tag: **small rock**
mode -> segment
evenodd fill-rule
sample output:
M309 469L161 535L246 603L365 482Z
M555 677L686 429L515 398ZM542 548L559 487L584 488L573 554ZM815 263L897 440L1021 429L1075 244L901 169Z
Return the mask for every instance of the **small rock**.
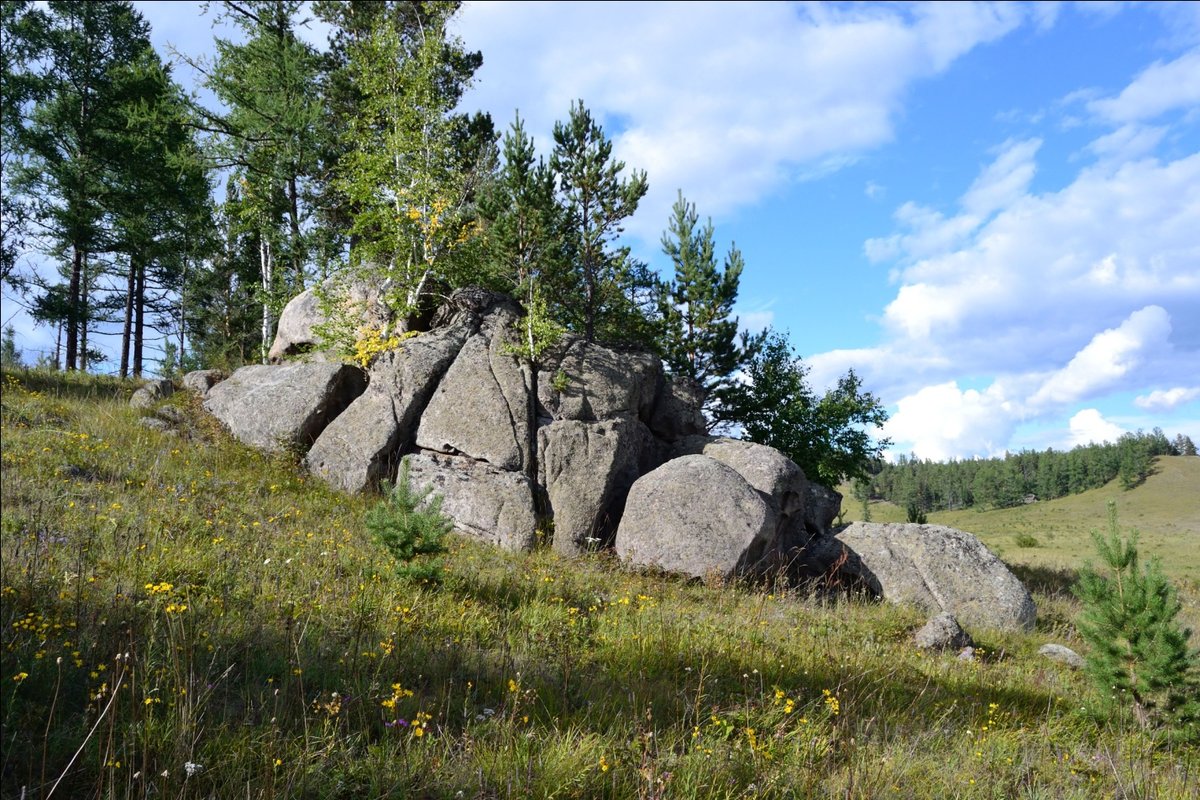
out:
M183 387L204 399L212 387L227 377L223 371L214 369L198 370L187 373L182 379Z
M150 416L152 417L145 417L139 420L139 425L146 428L162 432L174 432L170 423L158 417Z
M961 662L970 663L976 661L975 650L974 646L969 646L962 649L956 659Z
M914 636L914 642L918 648L925 650L939 650L973 648L973 642L970 636L962 629L954 616L946 611L932 617Z
M166 405L156 410L153 416L163 421L172 425L182 425L186 420L186 416L182 410L174 406Z
M1049 643L1044 645L1039 649L1038 653L1049 660L1064 664L1074 669L1080 669L1084 667L1085 663L1083 658L1074 651L1067 647L1057 644Z
M166 379L151 380L135 391L130 400L130 406L137 408L149 408L159 401L171 395L174 390L173 383Z

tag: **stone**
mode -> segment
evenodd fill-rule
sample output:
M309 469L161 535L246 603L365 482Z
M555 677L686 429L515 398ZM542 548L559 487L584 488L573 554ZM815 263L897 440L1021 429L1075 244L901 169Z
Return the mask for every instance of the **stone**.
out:
M242 442L269 452L293 451L305 453L327 425L365 390L366 375L355 366L325 363L293 363L283 365L253 365L240 368L227 379L213 387L204 403L205 409L216 417Z
M144 417L138 420L138 424L142 427L164 433L175 433L172 425L167 421L157 417L152 416L150 417Z
M326 317L320 307L320 303L315 287L303 291L287 303L280 315L277 325L276 334L268 355L269 360L276 364L286 357L310 351L317 346L316 327L326 321Z
M213 386L226 378L226 374L221 370L209 369L192 371L184 375L182 382L184 389L192 392L202 399L206 397Z
M321 350L318 333L319 327L328 321L317 287L312 287L297 295L284 307L277 324L276 335L268 354L271 363L280 363L289 356L304 355L311 361L337 361L331 353ZM345 318L354 320L363 328L386 330L390 333L403 332L404 324L396 324L391 311L382 299L382 283L355 279L346 286L338 275L329 279L323 284L324 290L343 294Z
M371 367L367 389L324 429L307 454L305 464L309 471L334 487L350 493L379 489L381 481L394 478L400 453L412 445L418 422L436 386L458 354L470 331L465 325L437 329L405 340L397 349L382 354Z
M952 649L959 650L969 647L974 647L974 643L970 636L962 629L953 614L943 612L934 616L919 630L914 634L913 641L918 648L925 650L943 650Z
M1038 653L1044 657L1052 661L1063 664L1073 669L1082 669L1085 665L1085 661L1082 656L1066 646L1052 643L1048 643L1039 648Z
M946 611L968 626L1004 630L1032 630L1036 619L1036 608L1028 591L1006 566L973 535L944 526L895 523L855 522L838 533L835 538L858 557L842 566L842 570L861 579L876 594L891 602L913 605L932 613Z
M149 380L132 394L129 405L135 408L150 408L160 401L172 395L174 390L172 381L165 379Z
M727 577L760 570L772 544L775 520L770 508L756 490L733 469L707 455L690 455L672 460L638 479L631 488L615 539L615 548L621 558L632 563L699 578L712 574Z
M775 448L747 441L724 437L690 436L679 441L674 450L681 454L701 454L715 459L735 470L756 490L772 510L776 523L773 539L785 550L803 546L807 540L804 536L805 501L808 495L808 483L801 468Z
M664 376L648 424L654 435L667 442L674 442L687 437L706 434L707 426L702 408L704 397L703 389L692 380L680 377Z
M511 550L528 551L535 545L538 520L534 505L534 485L525 475L497 468L489 464L464 457L424 451L406 456L410 486L417 490L428 488L443 497L442 512L453 521L458 531Z
M171 425L178 426L185 424L187 421L187 416L180 408L170 405L166 405L157 409L153 412L153 416Z
M577 420L560 420L538 429L538 482L546 488L549 510L554 520L553 549L565 554L575 554L611 544L631 486L645 470L645 461L653 449L652 437L644 424L633 418L624 418L589 423Z
M804 525L809 538L827 537L833 535L833 528L834 522L840 510L843 496L838 492L813 481L809 481L804 507Z
M662 379L662 362L652 354L640 352L621 352L573 337L560 344L561 356L547 355L547 366L539 371L537 386L539 405L545 416L554 419L596 421L625 416L637 417L645 421L650 419Z
M419 448L450 454L463 454L505 470L524 471L533 465L533 410L530 393L531 374L508 349L508 334L520 311L510 301L509 305L490 308L477 333L468 338L438 385L421 418L415 442Z

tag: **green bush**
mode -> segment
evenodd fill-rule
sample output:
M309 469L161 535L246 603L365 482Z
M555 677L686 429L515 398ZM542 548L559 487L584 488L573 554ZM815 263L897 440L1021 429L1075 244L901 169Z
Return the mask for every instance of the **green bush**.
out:
M1089 566L1082 569L1075 593L1084 606L1077 628L1090 647L1085 668L1103 697L1114 703L1125 697L1132 702L1136 718L1144 728L1170 724L1189 738L1198 736L1197 717L1200 713L1195 652L1187 648L1191 631L1180 626L1175 618L1182 608L1175 589L1163 574L1156 558L1143 568L1139 565L1136 531L1125 540L1119 533L1115 501L1108 501L1109 527L1107 537L1094 530L1092 537L1108 574L1101 574Z
M452 530L452 523L441 511L443 498L439 495L432 495L432 489L414 490L410 483L408 462L406 458L402 462L396 483L390 487L385 484L385 498L366 513L365 526L375 540L382 544L396 560L396 573L411 579L435 582L440 579L442 563L438 556L446 551L444 536Z
M1034 535L1027 533L1020 533L1015 536L1015 542L1018 547L1025 548L1034 548L1040 546L1040 542Z

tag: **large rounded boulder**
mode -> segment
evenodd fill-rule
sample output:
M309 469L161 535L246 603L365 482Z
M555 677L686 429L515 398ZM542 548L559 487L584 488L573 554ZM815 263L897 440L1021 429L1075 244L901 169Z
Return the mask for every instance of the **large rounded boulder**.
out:
M972 534L939 525L855 522L838 533L835 539L855 555L842 566L842 571L862 580L869 589L891 602L914 605L932 613L949 612L967 626L1007 630L1031 630L1036 620L1036 608L1029 592L1003 562Z
M776 522L774 513L760 494L736 470L706 455L691 455L672 460L641 477L631 487L616 535L615 548L622 559L638 565L651 566L694 577L716 575L727 577L762 569L772 549Z

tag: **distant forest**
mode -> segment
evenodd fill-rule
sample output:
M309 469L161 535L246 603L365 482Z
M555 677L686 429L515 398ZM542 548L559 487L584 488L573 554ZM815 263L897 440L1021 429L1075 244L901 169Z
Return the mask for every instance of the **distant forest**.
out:
M1080 445L1069 451L1024 451L995 458L937 462L902 456L894 463L877 462L868 480L855 481L852 485L855 498L862 503L865 498L886 500L907 509L910 521L918 521L925 512L971 508L984 509L1014 507L1029 502L1048 500L1101 487L1116 478L1125 490L1139 485L1152 473L1154 458L1165 455L1197 455L1196 446L1188 436L1180 434L1169 440L1159 427L1150 432L1126 433L1116 443Z

